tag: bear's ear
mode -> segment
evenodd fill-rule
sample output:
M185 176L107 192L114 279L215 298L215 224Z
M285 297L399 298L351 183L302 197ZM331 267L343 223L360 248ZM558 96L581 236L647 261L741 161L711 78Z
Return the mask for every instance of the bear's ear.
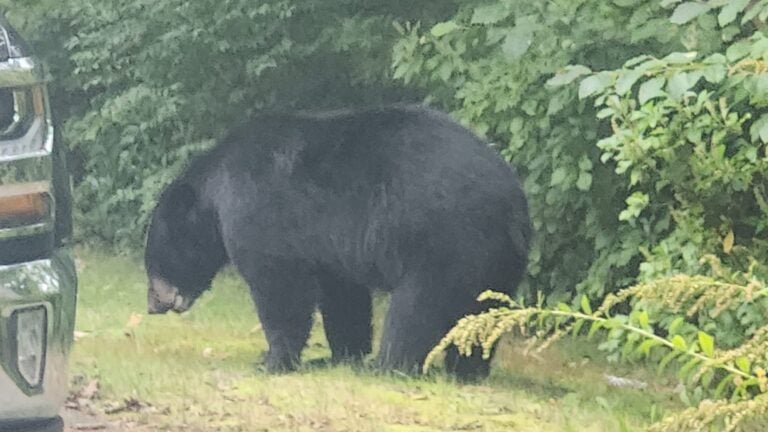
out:
M190 185L183 183L179 184L173 185L165 192L166 209L167 215L177 220L187 217L187 216L195 205L197 198L195 191Z

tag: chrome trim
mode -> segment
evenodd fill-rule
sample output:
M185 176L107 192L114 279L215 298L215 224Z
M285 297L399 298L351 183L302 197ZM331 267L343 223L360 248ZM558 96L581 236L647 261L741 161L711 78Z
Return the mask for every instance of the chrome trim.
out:
M13 139L0 140L0 163L33 157L43 157L51 154L53 143L53 128L49 122L38 117L34 119L26 133L21 137ZM35 148L34 141L39 141L40 145ZM15 147L18 151L11 150ZM21 149L27 148L26 151ZM34 149L29 150L30 147Z
M0 240L9 238L13 238L29 236L40 234L52 231L53 227L52 222L45 222L16 228L0 229Z
M2 21L0 21L0 36L3 39L0 45L5 47L5 53L0 54L0 58L2 58L4 62L11 57L10 35L7 30Z
M44 69L41 64L31 57L21 57L17 58L10 58L0 63L0 87L21 87L44 83L47 81Z
M9 373L8 368L13 359L7 359L0 351L0 404L0 421L11 421L32 418L47 418L56 416L67 394L68 382L68 356L73 340L77 291L77 279L70 249L55 250L51 258L27 263L6 266L0 265L0 311L7 311L12 308L44 303L48 309L48 333L45 373L43 378L42 391L35 394L26 394L18 385L13 373Z

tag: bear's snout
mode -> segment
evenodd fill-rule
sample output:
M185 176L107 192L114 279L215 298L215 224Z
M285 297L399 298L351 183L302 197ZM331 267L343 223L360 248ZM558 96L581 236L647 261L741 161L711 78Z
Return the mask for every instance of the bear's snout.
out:
M179 294L177 288L161 278L151 277L149 281L148 300L148 306L147 310L149 314L164 314L172 309L178 312L180 308L184 306L185 301Z

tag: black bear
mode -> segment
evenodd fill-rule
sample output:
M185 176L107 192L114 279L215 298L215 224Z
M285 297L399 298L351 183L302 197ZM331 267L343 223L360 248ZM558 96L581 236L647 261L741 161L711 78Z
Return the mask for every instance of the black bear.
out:
M461 316L483 310L475 297L486 288L513 294L525 271L531 231L526 199L515 171L483 141L442 113L415 106L391 106L363 111L292 115L262 115L233 130L214 148L198 158L161 195L148 230L145 261L149 282L148 313L186 310L209 286L214 275L227 263L231 263L249 285L269 346L265 364L270 371L289 370L297 365L310 330L313 311L319 306L333 361L359 359L371 351L371 289L380 289L391 293L378 360L380 368L416 372L430 350ZM446 366L461 378L487 375L489 364L478 355L463 357L453 350L447 354Z

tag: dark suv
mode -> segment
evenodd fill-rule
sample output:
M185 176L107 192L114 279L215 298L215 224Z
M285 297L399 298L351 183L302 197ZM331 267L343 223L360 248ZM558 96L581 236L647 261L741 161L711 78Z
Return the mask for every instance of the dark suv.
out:
M67 371L68 355L73 339L77 287L74 263L66 244L71 235L71 202L69 178L66 171L63 147L53 123L46 87L46 77L40 63L30 55L29 49L14 30L0 16L0 431L59 430L63 427L58 415L67 393L68 377Z

